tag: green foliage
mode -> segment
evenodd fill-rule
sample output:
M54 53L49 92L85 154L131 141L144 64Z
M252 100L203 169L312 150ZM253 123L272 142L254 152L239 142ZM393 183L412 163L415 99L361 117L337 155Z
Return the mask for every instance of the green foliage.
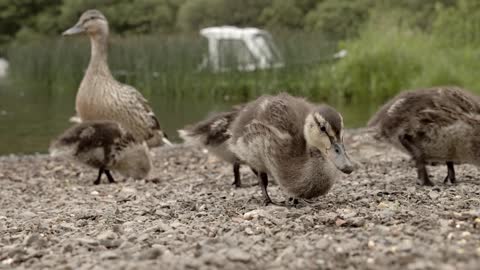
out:
M62 1L60 0L40 0L36 1L26 0L0 0L0 43L8 41L16 37L17 33L28 32L48 34L56 27L56 21L48 18L55 17L58 13L58 8Z
M338 38L342 39L356 34L359 25L363 23L368 17L368 10L373 4L375 0L358 0L354 1L346 0L322 0L313 11L309 12L305 19L306 21L306 27L309 29L315 29L323 32L334 38Z
M121 0L114 1L108 0L70 0L64 2L61 8L61 14L59 21L65 28L75 23L82 12L88 9L98 9L102 11L108 19L113 32L121 34L124 33L140 33L163 32L168 32L173 30L175 25L177 10L184 0L137 0L139 1Z
M190 31L197 30L204 27L221 25L254 26L259 26L258 19L263 9L269 5L270 0L246 0L242 1L232 0L191 0L186 2L179 8L178 15L177 24L179 28L185 31Z
M440 24L435 25L433 33L440 33L436 35L421 29L409 19L409 13L401 10L394 10L389 12L373 12L372 16L357 38L344 42L341 46L348 51L348 56L341 60L331 68L322 82L321 89L332 89L339 99L356 101L375 100L385 100L402 90L443 85L456 85L479 91L480 83L477 78L476 72L480 67L480 54L467 43L445 42L444 33L448 33L454 29L458 29L456 24L443 24L441 31L435 29ZM465 14L450 11L448 14L453 23L458 20L460 25ZM475 28L466 27L463 31L464 36L471 37L476 33ZM443 14L438 20L443 21Z
M432 31L435 36L439 37L441 42L446 46L454 47L465 46L471 46L478 47L480 44L480 2L473 0L459 0L455 6L447 7L439 5L437 8L437 12L438 16L434 22Z
M261 22L268 27L273 28L277 27L286 28L302 28L302 20L303 16L302 11L297 5L296 0L273 0L272 5L264 9L260 17Z

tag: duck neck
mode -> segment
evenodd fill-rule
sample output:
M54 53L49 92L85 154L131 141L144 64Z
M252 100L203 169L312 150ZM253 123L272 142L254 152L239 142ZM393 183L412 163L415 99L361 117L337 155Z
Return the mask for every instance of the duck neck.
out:
M91 56L89 64L87 70L87 75L101 75L111 77L111 73L108 66L107 55L108 57L108 35L104 34L90 35L91 51Z

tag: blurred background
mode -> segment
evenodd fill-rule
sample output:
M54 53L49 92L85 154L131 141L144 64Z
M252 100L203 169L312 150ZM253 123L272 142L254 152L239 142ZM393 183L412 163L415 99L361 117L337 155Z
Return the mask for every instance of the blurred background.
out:
M46 152L50 140L71 124L67 121L74 113L74 98L90 56L89 42L87 37L63 38L60 33L76 23L81 13L87 9L96 8L103 12L109 21L111 36L110 40L109 63L114 75L118 80L135 86L149 100L163 127L171 137L176 137L176 129L204 118L210 112L223 110L236 103L246 102L262 94L284 91L307 97L316 102L326 102L338 108L344 115L347 127L353 128L363 126L371 114L387 99L404 89L446 85L459 85L475 92L480 90L480 77L477 73L480 69L480 1L474 0L176 0L0 0L0 154ZM258 29L210 28L210 36L204 28L225 26L254 27ZM208 49L212 41L219 45L216 51Z

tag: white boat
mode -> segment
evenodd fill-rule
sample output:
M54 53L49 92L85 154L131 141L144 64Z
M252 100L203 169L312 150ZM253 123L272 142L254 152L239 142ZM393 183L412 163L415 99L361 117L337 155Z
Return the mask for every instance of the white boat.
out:
M278 68L284 66L284 61L269 32L256 28L242 28L231 26L222 26L218 27L210 27L200 30L200 34L208 40L208 56L205 56L200 68L209 68L215 72L219 72L232 70L247 71L252 71L258 69Z

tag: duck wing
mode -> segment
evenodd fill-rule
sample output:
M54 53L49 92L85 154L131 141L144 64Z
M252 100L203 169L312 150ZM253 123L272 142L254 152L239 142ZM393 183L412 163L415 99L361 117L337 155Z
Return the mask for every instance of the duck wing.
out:
M125 109L128 113L128 118L132 118L133 121L127 124L129 127L129 131L133 133L141 132L143 136L143 140L147 141L148 146L153 147L162 145L165 141L166 135L161 129L160 124L149 103L141 93L134 88L128 85L123 85L122 90L118 96L122 105L126 107Z

